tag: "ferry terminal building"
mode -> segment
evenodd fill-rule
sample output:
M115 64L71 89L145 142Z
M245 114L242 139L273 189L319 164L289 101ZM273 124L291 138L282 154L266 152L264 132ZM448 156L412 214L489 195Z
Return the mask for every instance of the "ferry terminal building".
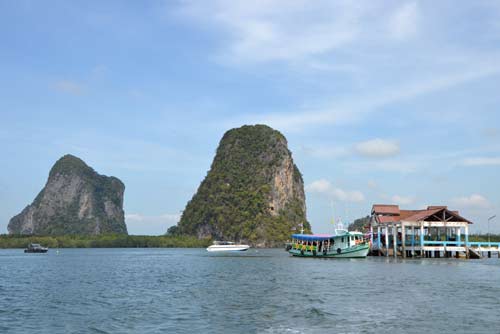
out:
M370 220L370 231L371 251L372 255L402 257L463 257L480 257L482 252L487 252L490 258L492 252L497 252L500 258L500 243L469 242L469 226L474 223L460 215L458 211L449 210L447 206L429 206L425 209L419 210L401 210L398 205L376 204L372 208Z

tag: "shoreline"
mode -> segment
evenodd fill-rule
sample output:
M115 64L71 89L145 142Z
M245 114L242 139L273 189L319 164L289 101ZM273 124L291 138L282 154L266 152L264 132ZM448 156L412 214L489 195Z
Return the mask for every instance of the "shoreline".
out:
M23 235L12 235L4 234L0 236L0 249L24 249L31 243L38 243L50 249L65 248L206 248L212 244L213 239L198 239L194 237L184 236L176 236L162 235L158 236L136 235L127 235L113 234L96 236L78 235L43 236ZM250 244L251 248L259 249L270 248L274 248L279 249L285 247L285 241L258 245Z
M136 235L118 235L114 234L97 236L75 235L45 236L31 236L2 234L0 237L0 249L23 249L27 247L29 243L38 243L50 249L65 248L206 248L212 244L213 239L198 239L194 237L182 236L174 236L162 235L158 236ZM286 241L266 244L250 244L251 248L256 249L261 249L272 248L277 249L284 248ZM474 242L480 241L485 242L488 240L488 236L484 234L474 234L469 236L469 241ZM491 242L500 242L500 234L490 235Z
M204 248L211 244L211 240L207 239L198 239L193 237L177 236L145 236L123 235L114 235L89 236L83 235L40 236L0 235L0 249L19 249L26 248L29 243L38 243L50 249L63 248Z

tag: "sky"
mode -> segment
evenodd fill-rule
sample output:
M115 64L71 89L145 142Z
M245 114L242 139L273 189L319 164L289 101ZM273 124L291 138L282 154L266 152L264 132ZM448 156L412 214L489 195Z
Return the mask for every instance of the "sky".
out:
M208 171L219 141L226 130L246 124L267 124L283 133L305 181L307 216L315 233L333 232L332 217L345 223L369 214L374 203L398 204L405 209L417 209L432 205L446 205L474 222L471 233L488 232L487 218L500 212L500 1L363 1L303 0L249 1L242 0L184 1L0 1L0 233L6 233L9 219L30 204L45 184L51 167L63 154L75 154L101 174L118 176L126 185L124 208L129 234L162 234L176 222ZM500 233L500 216L490 222L489 232Z

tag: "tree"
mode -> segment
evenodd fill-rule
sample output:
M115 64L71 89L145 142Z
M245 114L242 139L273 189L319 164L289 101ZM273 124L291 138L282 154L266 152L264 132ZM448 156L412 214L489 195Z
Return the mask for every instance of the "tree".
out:
M370 220L370 216L366 216L366 217L359 218L355 220L354 221L353 223L349 224L348 229L350 231L355 231L366 232L368 229Z

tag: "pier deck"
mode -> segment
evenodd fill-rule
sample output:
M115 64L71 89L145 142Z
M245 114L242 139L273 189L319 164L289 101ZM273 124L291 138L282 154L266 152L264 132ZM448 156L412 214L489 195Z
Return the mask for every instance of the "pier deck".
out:
M415 245L406 245L405 251L401 245L396 246L396 253L394 253L394 249L392 245L388 247L381 246L379 249L376 243L371 246L371 255L390 256L415 257L458 257L473 258L496 255L500 258L500 243L494 242L469 242L468 244L462 243L458 245L454 242L425 241L423 247ZM404 250L407 254L402 254ZM474 253L471 257L470 252Z

